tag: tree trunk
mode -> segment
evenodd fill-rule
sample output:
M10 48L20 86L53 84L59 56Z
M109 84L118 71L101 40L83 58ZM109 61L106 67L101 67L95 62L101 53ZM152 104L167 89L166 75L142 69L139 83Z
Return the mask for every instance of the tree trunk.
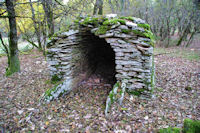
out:
M96 0L96 2L94 6L93 15L98 15L96 14L100 15L103 15L103 0Z
M54 33L54 24L53 11L52 7L51 7L53 3L52 0L42 0L43 9L44 9L47 22L48 30L48 35L49 37L53 35Z
M186 45L186 47L188 47L192 41L194 36L196 32L197 31L193 31L191 34L189 39Z
M167 25L167 42L166 47L169 47L170 39L170 25L169 27L170 21L169 23L170 19L170 16L168 16L166 21Z
M188 32L187 32L189 28L189 24L184 31L177 44L176 45L176 46L180 46L185 37L187 36Z
M107 1L109 2L109 5L112 11L112 13L115 13L114 6L111 1L112 0Z
M15 12L13 2L13 0L6 0L7 14L8 12L9 26L10 30L9 35L9 41L10 57L9 55L10 59L10 63L6 73L7 76L11 75L16 72L19 72L20 70L20 63L19 59L18 54L19 53L17 44L18 40L17 35L17 30L16 23Z
M125 16L125 6L126 2L125 4L126 1L124 0L120 0L121 10L120 8L122 16Z
M39 50L42 50L42 46L40 36L40 32L38 26L37 28L37 23L35 17L35 11L33 7L32 2L33 1L29 0L32 14L32 18L34 25L34 27L37 39Z

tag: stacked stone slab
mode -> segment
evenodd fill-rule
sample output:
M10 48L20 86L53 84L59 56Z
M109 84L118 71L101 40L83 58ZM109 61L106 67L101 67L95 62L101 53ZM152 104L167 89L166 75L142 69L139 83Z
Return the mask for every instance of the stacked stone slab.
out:
M151 92L154 84L154 74L153 51L153 41L152 34L147 24L142 20L138 18L130 17L124 17L120 18L113 14L102 17L91 17L83 18L76 22L75 28L70 29L68 32L61 33L56 35L52 37L51 41L48 45L48 52L47 56L51 76L63 79L63 83L57 86L47 93L45 93L45 100L49 101L61 95L61 94L70 92L74 87L78 86L79 82L84 78L91 74L90 69L91 66L87 66L87 60L84 53L87 53L87 39L90 39L92 33L95 35L106 40L107 44L111 46L115 53L116 74L115 76L118 81L127 80L127 88L129 92L138 91L148 93L146 92ZM81 69L88 70L86 75L79 76ZM107 30L100 31L104 26Z

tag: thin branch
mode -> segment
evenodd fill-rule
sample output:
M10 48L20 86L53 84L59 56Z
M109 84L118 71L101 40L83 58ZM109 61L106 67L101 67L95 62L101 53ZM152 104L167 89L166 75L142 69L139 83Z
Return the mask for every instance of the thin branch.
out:
M6 44L4 43L1 33L0 34L0 39L3 46L8 57L9 57L9 50Z
M31 18L33 17L21 16L0 16L0 18L7 18L12 17L25 18Z
M55 2L62 6L66 6L62 4L58 1L58 0L55 0Z
M5 12L0 13L0 17L1 16L8 11L3 11Z

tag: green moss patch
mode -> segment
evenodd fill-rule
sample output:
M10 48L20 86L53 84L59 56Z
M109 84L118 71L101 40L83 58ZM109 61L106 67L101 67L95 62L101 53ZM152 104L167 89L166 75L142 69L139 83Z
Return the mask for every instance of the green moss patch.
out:
M158 133L181 133L181 129L179 128L174 128L170 127L168 128L164 128L159 130Z
M57 74L56 74L52 76L51 81L52 84L56 84L57 82L61 81L61 77L60 79Z
M99 18L95 17L91 18L93 17L86 17L83 22L79 23L82 25L86 25L90 24L94 25L98 25L99 22Z
M184 124L183 129L177 128L172 128L172 127L160 129L158 132L159 133L200 133L200 121L198 120L185 119L184 122Z
M52 96L52 91L53 93L56 89L58 85L55 85L52 89L48 89L45 93L45 97L48 96L48 97Z
M154 48L155 44L155 37L153 33L149 30L144 29L146 30L144 32L136 30L132 30L133 33L137 35L142 37L146 37L150 39L152 41L150 43Z
M139 28L140 27L143 28L147 30L150 30L150 25L148 24L137 24Z
M119 88L120 87L120 83L118 81L113 87L112 91L109 93L109 96L111 100L111 104L113 104L115 99L116 99L116 94L114 94L114 90L115 88Z
M53 88L49 88L46 92L45 90L44 97L46 98L52 96L52 95L56 90L58 86L59 85L63 83L63 81L60 81L56 83L55 84Z
M200 133L200 121L198 120L185 119L184 122L183 133Z
M110 28L109 26L105 26L103 25L102 27L101 25L95 33L95 35L99 35L106 34L107 31L111 29Z
M114 18L114 19L104 21L103 24L104 25L114 25L119 23L125 25L126 21L125 23L125 20L121 19Z
M130 16L128 17L120 17L120 19L131 20L129 21L134 21L134 18Z
M146 90L144 89L136 89L138 90L128 91L127 89L128 94L132 95L139 96Z
M146 37L145 33L144 35L145 32L140 31L136 30L132 30L133 33L142 37Z

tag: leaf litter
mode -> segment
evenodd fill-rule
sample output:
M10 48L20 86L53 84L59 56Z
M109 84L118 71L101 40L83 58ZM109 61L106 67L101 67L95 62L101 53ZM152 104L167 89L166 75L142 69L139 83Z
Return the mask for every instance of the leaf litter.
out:
M39 52L33 50L33 54L23 55L20 56L21 64L21 73L17 73L10 77L4 77L7 64L6 57L1 57L0 62L0 127L2 127L7 131L13 132L18 131L25 132L30 131L55 132L115 132L119 131L132 132L155 132L160 128L166 128L170 126L181 127L183 126L183 120L186 118L200 120L200 79L197 77L200 72L200 61L191 61L178 57L170 57L166 55L160 55L155 57L156 71L156 85L153 98L150 100L143 99L139 97L126 94L123 102L123 106L120 106L116 103L111 106L109 117L105 117L104 112L106 99L112 85L102 83L100 77L94 77L69 94L47 104L42 105L38 105L38 99L47 89L54 86L50 83L50 78L45 59ZM184 89L189 86L191 90Z

